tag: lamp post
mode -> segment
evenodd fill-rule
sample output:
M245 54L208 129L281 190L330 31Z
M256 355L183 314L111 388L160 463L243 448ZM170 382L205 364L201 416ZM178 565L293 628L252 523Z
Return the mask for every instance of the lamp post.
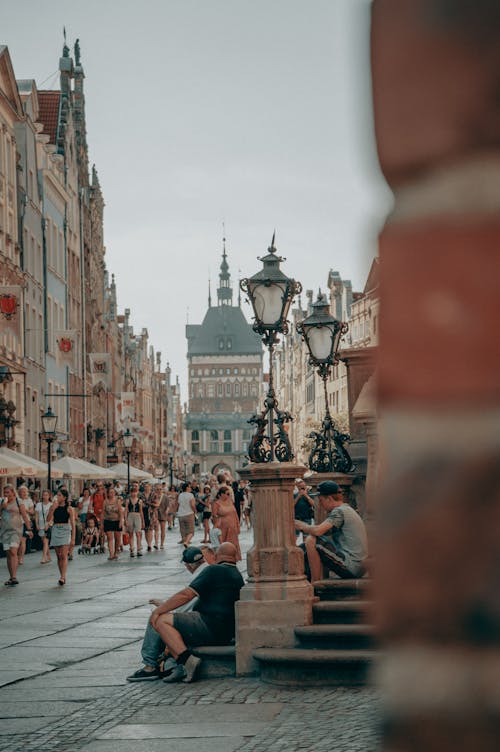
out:
M173 442L171 439L169 442L169 456L168 460L169 482L169 488L172 488L173 484Z
M338 363L338 350L341 338L348 331L348 325L331 316L327 298L319 291L317 300L312 304L313 312L302 321L296 324L296 330L306 343L309 353L309 363L317 368L317 373L323 381L325 404L325 414L320 432L312 431L309 437L314 439L314 443L310 453L308 463L311 470L322 473L329 472L337 472L346 473L352 471L354 467L350 455L343 445L350 440L349 434L342 434L336 429L329 410L327 390L327 382L331 367Z
M47 443L47 460L48 470L47 483L49 492L52 493L51 462L51 446L54 440L57 438L56 431L58 416L54 413L49 405L46 412L41 416L43 435L43 437Z
M186 483L187 479L187 461L188 455L187 450L184 450L183 453L183 458L184 476L184 480Z
M133 443L134 437L132 433L128 427L124 433L123 432L122 438L127 458L127 494L131 493L130 492L130 460L131 450Z
M293 452L284 425L293 419L287 411L279 410L275 395L273 377L273 352L279 333L286 334L289 329L287 317L290 306L295 295L302 291L301 283L287 277L280 269L280 263L286 259L276 254L274 233L267 255L260 259L263 263L263 268L250 278L240 280L240 287L249 297L254 313L253 329L262 337L264 343L269 349L269 386L262 413L254 416L247 422L256 424L257 429L248 449L249 458L254 462L259 463L278 461L287 462L293 459Z

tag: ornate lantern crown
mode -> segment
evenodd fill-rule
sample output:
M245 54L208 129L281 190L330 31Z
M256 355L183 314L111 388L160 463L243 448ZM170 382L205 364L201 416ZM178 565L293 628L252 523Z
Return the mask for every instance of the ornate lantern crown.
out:
M313 312L302 321L296 324L296 331L304 340L309 351L311 364L315 366L331 366L338 362L337 353L341 338L346 332L348 327L346 323L337 320L330 314L328 300L319 290L317 300L312 304Z
M268 255L259 258L263 263L263 268L250 278L240 280L240 287L249 297L254 313L255 321L253 327L255 331L262 335L266 332L287 333L288 329L287 315L294 296L302 291L301 283L287 277L280 269L280 263L287 259L276 255L275 240L274 233L271 244Z

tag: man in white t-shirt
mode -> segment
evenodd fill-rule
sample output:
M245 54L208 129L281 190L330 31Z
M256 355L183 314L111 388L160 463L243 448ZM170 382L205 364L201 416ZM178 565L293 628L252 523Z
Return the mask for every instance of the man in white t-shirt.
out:
M195 527L196 504L194 495L191 492L191 484L187 482L182 484L182 490L178 497L178 505L177 518L179 523L181 539L178 543L188 547L194 534Z

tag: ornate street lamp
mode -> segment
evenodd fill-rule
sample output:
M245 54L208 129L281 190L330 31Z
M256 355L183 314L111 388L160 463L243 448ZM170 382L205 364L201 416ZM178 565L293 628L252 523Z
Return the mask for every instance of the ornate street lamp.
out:
M260 259L263 263L263 268L253 276L240 281L240 287L248 296L254 312L253 330L261 335L264 343L269 349L269 386L262 413L254 416L247 422L256 424L257 429L248 449L248 455L251 461L259 463L275 461L286 462L293 459L293 453L284 424L292 420L290 413L279 410L275 395L273 379L273 352L279 334L286 334L289 329L287 317L294 296L302 291L301 283L286 276L280 269L280 265L285 259L277 254L274 246L275 234L273 234L271 245L268 249L269 254Z
M57 437L56 430L58 416L52 412L50 405L41 417L43 437L47 443L47 460L48 470L47 485L50 492L52 492L51 463L51 454L52 456L51 445Z
M187 463L188 455L187 450L184 450L183 453L183 457L184 477L184 482L188 481L187 480Z
M344 445L351 438L346 434L342 434L336 429L329 410L326 382L329 376L331 367L338 363L338 350L341 338L348 330L348 324L331 317L327 298L319 291L317 300L313 304L313 312L302 321L296 324L296 330L306 343L309 353L309 363L317 368L317 372L323 381L325 404L325 417L322 423L321 432L310 432L309 437L314 439L314 444L310 453L308 462L310 469L316 472L341 472L346 473L352 471L354 467L350 456Z
M170 489L173 485L173 442L171 438L168 445L169 447L168 468L169 474L169 487Z
M134 437L132 433L128 427L122 435L122 439L126 454L127 458L127 494L131 493L130 492L130 458Z

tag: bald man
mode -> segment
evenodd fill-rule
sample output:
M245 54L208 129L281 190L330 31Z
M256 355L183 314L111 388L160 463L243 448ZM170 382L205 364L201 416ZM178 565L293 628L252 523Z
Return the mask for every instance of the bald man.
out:
M237 553L235 546L229 542L224 542L218 549L216 555L216 563L207 567L185 588L156 608L151 617L150 622L165 644L170 655L176 659L177 667L162 680L167 683L181 681L188 683L194 681L201 662L200 658L192 654L190 648L205 645L228 645L235 636L235 603L239 600L243 579L236 565ZM171 612L194 599L199 598L191 612Z

